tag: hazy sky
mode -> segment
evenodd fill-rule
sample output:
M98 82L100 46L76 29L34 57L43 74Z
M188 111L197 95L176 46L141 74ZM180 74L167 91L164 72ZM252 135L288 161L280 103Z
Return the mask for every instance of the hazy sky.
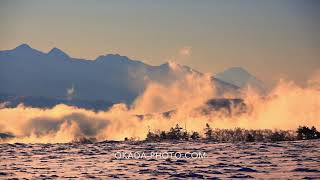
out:
M53 47L57 47L63 50L73 57L94 59L99 55L111 53L117 53L152 64L157 65L169 60L188 65L200 71L215 73L234 66L241 66L257 76L268 84L270 84L280 77L284 77L301 82L313 71L320 68L320 0L267 0L263 1L251 0L192 0L144 0L136 1L132 0L124 1L119 0L109 1L48 1L44 0L32 1L1 0L0 5L0 49L11 49L22 43L26 43L37 49L48 51Z

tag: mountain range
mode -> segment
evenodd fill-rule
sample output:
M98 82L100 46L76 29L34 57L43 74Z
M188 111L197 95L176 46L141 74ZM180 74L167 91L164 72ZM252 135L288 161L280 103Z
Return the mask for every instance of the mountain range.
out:
M182 75L190 73L195 73L201 75L203 74L187 66L177 64L175 68L179 68L179 74L174 71L169 63L165 63L158 66L154 66L146 64L141 61L129 59L128 57L117 54L109 54L100 56L93 60L72 58L60 49L54 48L47 53L42 52L33 48L26 44L23 44L13 49L0 51L0 94L7 94L19 97L40 97L65 100L69 98L70 87L72 90L72 98L80 99L86 101L103 101L116 103L123 102L129 104L140 94L144 91L149 82L153 81L166 84L171 83ZM247 84L252 84L263 87L262 83L249 73L242 69L236 68L232 68L212 77L212 82L219 92L232 91L238 91Z

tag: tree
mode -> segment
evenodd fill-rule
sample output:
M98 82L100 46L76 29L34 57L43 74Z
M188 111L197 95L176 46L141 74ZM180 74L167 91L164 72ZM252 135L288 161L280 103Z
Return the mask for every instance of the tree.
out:
M189 140L189 133L186 131L185 130L182 134L182 139L185 140Z
M193 132L191 136L189 137L193 140L196 140L200 139L200 136L198 132Z
M277 131L273 132L270 136L270 140L273 142L280 141L284 141L285 139L285 132L281 131Z
M310 139L316 139L320 138L320 134L313 125L312 129L305 126L301 127L300 125L299 128L297 130L297 139L301 140Z
M167 133L165 131L161 131L160 135L160 139L163 140L167 139L168 137L167 138Z
M207 122L206 124L206 128L204 130L205 133L204 133L206 137L206 139L211 140L213 139L213 131L209 124Z
M159 135L158 135L154 133L149 131L146 138L147 141L155 141L159 140Z
M169 132L168 133L168 138L172 140L181 140L183 136L182 131L183 127L182 129L177 123L175 127L176 128L171 128Z
M313 126L312 125L311 132L312 130L313 139L319 139L320 137L320 132L318 132L316 128Z
M253 135L249 133L246 135L246 137L245 141L248 142L254 142L255 140Z

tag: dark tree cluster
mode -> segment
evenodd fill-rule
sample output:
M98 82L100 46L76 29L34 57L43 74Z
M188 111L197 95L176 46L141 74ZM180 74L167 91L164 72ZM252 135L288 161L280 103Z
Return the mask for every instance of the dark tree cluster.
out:
M174 128L173 126L169 131L159 131L153 132L149 131L147 135L146 141L156 142L165 141L187 141L189 140L194 141L198 141L200 140L208 142L267 142L288 141L299 140L316 139L320 139L320 134L315 127L309 128L305 126L298 128L296 132L287 130L271 130L267 129L257 130L249 130L240 128L230 129L212 129L209 124L206 124L202 136L197 132L192 132L190 133L186 130L182 128L177 124Z
M168 132L164 131L160 131L152 132L150 131L148 132L146 140L149 141L155 141L172 140L188 140L193 138L195 139L200 138L200 135L197 133L192 133L191 135L185 130L177 124L176 126L171 128Z
M248 130L240 128L230 129L215 129L213 130L207 123L204 129L204 139L208 141L219 142L256 142L254 141L261 142L287 141L294 140L295 138L294 132L291 131L277 130L274 131L266 129L262 130Z
M310 128L309 128L305 126L300 127L302 126L300 126L297 130L297 138L298 140L313 139L319 139L320 137L320 132L313 126Z

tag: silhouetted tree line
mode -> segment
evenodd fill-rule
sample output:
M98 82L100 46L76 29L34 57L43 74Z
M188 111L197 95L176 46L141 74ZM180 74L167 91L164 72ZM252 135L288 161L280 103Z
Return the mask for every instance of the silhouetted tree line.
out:
M309 128L305 126L301 127L301 125L297 130L297 139L301 140L308 139L319 139L320 137L320 132L318 132L316 128L313 126L310 128Z
M315 127L309 128L305 126L297 128L297 131L281 130L271 130L267 129L261 130L249 130L240 128L230 129L212 129L209 124L205 125L203 136L202 136L197 132L189 132L181 127L177 124L174 128L173 126L169 131L162 131L158 130L154 132L149 131L146 138L146 141L156 142L165 141L197 141L202 140L212 142L265 142L288 141L298 140L315 139L320 139L320 134Z

